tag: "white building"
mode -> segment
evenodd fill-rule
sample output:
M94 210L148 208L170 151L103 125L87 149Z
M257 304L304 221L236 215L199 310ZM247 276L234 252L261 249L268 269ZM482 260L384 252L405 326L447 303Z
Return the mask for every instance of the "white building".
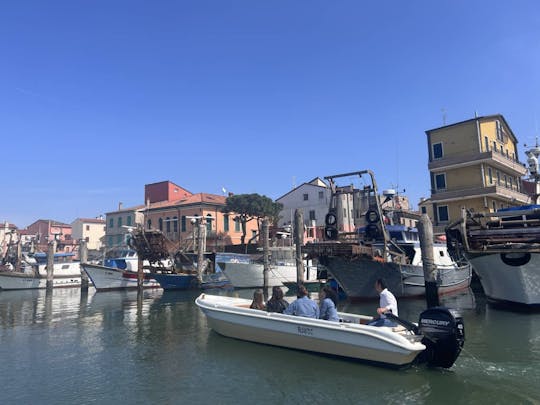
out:
M77 218L71 223L72 229L72 239L77 240L86 240L88 250L100 251L103 246L103 242L106 230L105 227L105 220L101 219L83 218Z

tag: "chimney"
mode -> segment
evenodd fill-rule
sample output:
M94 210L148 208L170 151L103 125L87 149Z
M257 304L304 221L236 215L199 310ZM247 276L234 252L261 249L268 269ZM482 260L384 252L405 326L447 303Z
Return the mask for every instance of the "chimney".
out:
M118 211L122 210L123 204L124 203L120 202L118 204Z

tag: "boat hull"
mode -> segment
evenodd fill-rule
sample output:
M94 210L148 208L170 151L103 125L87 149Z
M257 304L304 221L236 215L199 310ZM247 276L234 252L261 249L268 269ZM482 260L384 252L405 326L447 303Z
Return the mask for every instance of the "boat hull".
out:
M131 289L138 288L138 274L132 271L85 263L81 265L83 269L88 275L97 291ZM160 288L160 284L154 279L152 277L150 273L144 273L143 288Z
M196 275L184 274L159 274L155 273L157 274L152 274L153 277L159 284L164 290L182 290L193 289L198 288L198 281Z
M424 272L422 266L375 261L370 258L362 257L350 258L342 256L327 256L325 260L325 266L345 292L348 298L354 300L376 298L378 294L374 288L375 282L378 278L384 278L390 291L397 297L410 297L421 296L425 295ZM438 268L436 280L439 294L444 294L468 288L470 284L472 273L471 265Z
M264 283L264 274L263 276L264 265L257 263L231 262L218 262L219 266L231 283L236 288L253 288L262 287ZM268 274L268 287L278 286L282 286L286 283L296 283L297 279L297 270L295 265L271 265ZM311 267L308 273L306 270L305 281L313 281L317 280L317 271Z
M349 358L397 367L409 366L426 347L418 341L412 342L395 332L390 328L368 326L357 323L340 323L248 309L250 301L236 298L206 296L202 294L195 302L207 317L209 327L218 333L225 336L253 342Z
M0 272L0 289L5 290L38 289L43 289L47 287L47 276L45 266L40 266L39 271L37 275L33 273L13 272L8 271ZM52 285L53 288L68 287L77 287L81 285L81 267L77 261L72 263L55 263L54 267Z
M535 307L540 307L540 253L530 253L530 259L525 263L521 264L518 262L513 265L504 262L500 253L493 253L489 254L466 254L480 280L485 293L488 298L493 301L504 303L523 305Z

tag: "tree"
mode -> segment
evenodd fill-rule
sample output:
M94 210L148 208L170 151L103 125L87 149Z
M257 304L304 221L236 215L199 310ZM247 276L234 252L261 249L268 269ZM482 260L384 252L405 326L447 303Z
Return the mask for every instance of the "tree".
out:
M260 223L262 219L267 218L273 222L278 218L279 214L283 207L281 203L276 203L266 196L254 193L252 194L241 194L229 196L226 200L226 205L222 211L225 213L235 213L236 215L235 220L240 221L242 229L241 244L245 247L245 239L247 232L247 223L252 220L256 219L258 228L260 230Z

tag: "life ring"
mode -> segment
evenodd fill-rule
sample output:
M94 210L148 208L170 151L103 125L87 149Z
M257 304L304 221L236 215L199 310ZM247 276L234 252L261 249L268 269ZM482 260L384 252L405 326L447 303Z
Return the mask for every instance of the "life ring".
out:
M334 227L337 223L337 217L335 213L333 212L329 212L325 217L325 224L329 227Z
M365 218L368 223L373 224L378 222L379 220L379 215L377 211L373 210L368 210L365 215Z
M531 260L531 254L527 252L522 252L524 253L501 253L500 256L502 261L507 265L516 267L525 265L526 264Z

